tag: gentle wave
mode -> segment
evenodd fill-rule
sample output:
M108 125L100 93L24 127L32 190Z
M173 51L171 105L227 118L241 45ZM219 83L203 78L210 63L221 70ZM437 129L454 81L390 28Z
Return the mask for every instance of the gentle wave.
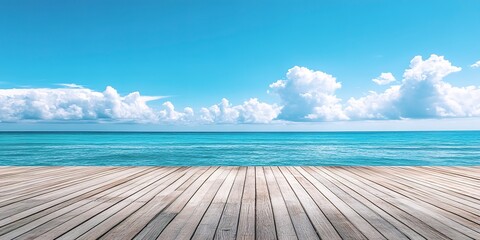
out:
M136 166L143 165L256 165L315 165L344 166L348 165L363 166L436 166L465 166L480 165L480 131L449 131L447 132L368 132L308 133L67 133L0 133L0 165L27 165L31 166L52 165Z

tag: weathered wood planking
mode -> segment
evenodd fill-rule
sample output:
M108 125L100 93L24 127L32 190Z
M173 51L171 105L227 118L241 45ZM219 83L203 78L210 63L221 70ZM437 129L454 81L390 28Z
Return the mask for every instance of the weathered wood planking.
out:
M0 167L0 239L161 239L480 239L480 167L279 167L275 166L253 167L211 167Z

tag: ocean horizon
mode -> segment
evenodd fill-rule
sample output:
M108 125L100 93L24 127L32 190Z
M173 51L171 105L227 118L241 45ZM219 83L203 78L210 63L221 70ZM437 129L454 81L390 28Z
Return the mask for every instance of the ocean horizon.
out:
M480 30L480 1L173 1L0 1L0 239L160 239L165 240L188 239L326 239L330 240L363 239L480 239Z
M48 132L37 131L33 132L0 132L0 166L473 166L480 165L480 131L379 131L307 132L102 132L98 131L90 132Z

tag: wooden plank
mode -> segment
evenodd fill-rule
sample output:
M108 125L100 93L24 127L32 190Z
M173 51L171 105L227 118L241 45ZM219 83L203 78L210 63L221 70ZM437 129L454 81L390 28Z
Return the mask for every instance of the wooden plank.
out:
M334 193L328 187L323 184L327 183L322 180L321 174L316 174L312 175L320 182L313 185L331 202L336 206L339 210L357 229L361 231L363 235L370 239L384 239L385 237L367 221L363 218L352 208L348 204L344 202L347 199L342 199L342 195L338 196Z
M223 212L220 219L218 226L216 230L215 239L236 239L236 232L237 230L242 198L243 194L247 167L240 167L240 168L228 198Z
M358 174L359 169L355 168L356 171L352 171L352 169L346 169L345 170L354 176L359 177L364 181L368 182L370 187L378 189L384 196L384 198L388 199L404 211L412 215L431 226L431 227L440 232L446 236L450 238L457 239L468 239L468 237L440 220L435 218L430 214L437 215L429 210L421 207L418 202L405 200L405 197L391 189L385 187L380 184L378 178L370 179L367 175L363 174Z
M293 223L296 234L299 239L320 239L315 230L300 202L293 191L281 172L278 167L271 167L272 170L281 192L291 219Z
M361 202L368 207L382 218L387 221L404 234L411 239L425 239L415 231L411 229L408 225L404 224L396 218L391 215L395 215L396 216L400 214L393 214L391 206L387 206L389 205L381 199L376 198L375 196L355 186L345 179L341 179L338 175L332 174L328 171L328 168L322 168L321 170L325 173L323 177L334 183L337 187L341 189L351 197ZM297 170L301 173L308 179L314 182L314 178L304 169L298 166ZM359 237L353 236L349 239L355 239ZM337 229L341 228L341 226L338 226ZM335 223L338 221L333 221L331 222ZM365 197L366 194L369 197Z
M315 229L322 239L342 239L338 233L331 223L309 195L305 190L293 176L289 170L285 167L280 167L281 171L295 193L303 207Z
M103 176L109 172L120 172L126 169L113 168L105 171L97 171L90 169L90 171L75 171L71 172L67 170L62 173L68 173L65 175L73 177L72 179L56 184L53 183L48 179L44 181L41 178L37 180L37 176L33 174L29 174L22 179L15 180L19 184L25 184L25 186L21 186L26 190L30 189L34 191L26 191L24 192L31 195L26 198L19 198L16 202L21 201L19 200L27 199L39 196L44 192L53 192L49 189L55 189L53 188L61 189L65 187L82 181L86 179L86 176L91 175ZM44 187L39 186L38 183L34 184L35 181L39 181L41 183L45 183ZM11 203L5 203L5 200L2 200L0 206L4 206ZM29 184L27 180L32 178L36 180ZM22 192L22 190L12 190L18 195L19 192ZM2 187L2 189L9 189L6 187ZM53 173L56 175L59 173ZM34 196L33 193L37 193Z
M6 194L15 194L17 195L24 191L30 192L37 189L42 189L46 186L55 185L55 184L68 182L76 180L80 176L85 176L89 174L101 173L95 168L87 168L83 167L75 168L67 168L64 167L60 168L54 168L50 171L43 171L39 174L35 171L23 175L18 178L9 177L7 181L1 181L1 183L7 183L1 187L0 192L1 195ZM104 171L114 170L114 168L110 168L101 169Z
M137 235L151 220L171 203L189 186L209 168L199 167L193 169L178 179L172 184L160 192L148 202L144 204L136 211L109 230L105 233L95 232L88 234L82 235L81 239L95 238L108 239L131 239ZM125 231L125 229L129 229L129 231ZM111 221L115 221L113 218Z
M393 182L390 177L388 178L383 178L385 176L368 170L371 168L365 168L361 171L355 171L360 174L365 171L366 176L376 176L383 179L382 181L376 181L381 185L405 197L398 200L408 202L412 200L412 195L416 196L419 201L415 201L416 204L411 205L417 209L422 209L423 213L424 212L436 219L442 222L448 224L452 228L458 231L460 230L462 233L475 239L480 238L480 232L474 231L478 226L478 221L469 221L469 219L466 219L451 213L437 206L442 206L446 208L438 199L430 196L426 197L422 197L418 192L410 192L403 190L410 187L402 186ZM476 217L472 217L475 218L480 219Z
M321 184L301 167L297 167L294 169L290 169L293 175L302 186L305 189L332 224L343 239L367 239L334 205L319 191L315 187L314 183Z
M91 197L100 197L122 188L129 187L130 184L134 184L136 182L129 182L134 179L138 181L137 177L142 176L151 170L146 170L148 171L138 173L124 178L118 179L118 181L102 186L102 187L68 200L44 210L1 227L0 230L0 236L8 232L12 236L16 236L27 232L28 230L29 235L36 236L41 235L36 231L40 230L44 232L50 229L43 225L41 229L34 229L37 227L44 224L53 219L89 202L95 200Z
M28 170L31 171L27 174L24 174L28 172L20 172L23 174L10 174L0 175L0 187L3 187L0 191L2 194L9 190L17 188L19 186L27 186L31 184L45 180L54 178L58 176L59 177L67 172L71 172L61 167L53 167L47 169L44 171L38 169ZM75 172L81 171L81 169L76 169ZM26 169L23 170L26 171Z
M85 171L96 171L95 167L44 167L32 168L26 167L22 168L22 172L12 175L0 175L1 183L7 182L11 182L15 184L22 184L26 182L32 183L46 179L53 179L64 176L70 173ZM104 168L108 168L112 169L113 167L102 167Z
M14 214L0 220L0 227L10 223L44 210L68 200L75 197L82 195L99 188L112 182L118 181L118 177L127 177L134 174L146 170L141 168L132 168L124 171L119 172L111 174L87 181L80 185L76 185L69 188L64 189L64 194L61 198L60 196L55 194L47 194L42 198L46 198L38 204L24 210L20 211L15 207L11 209L6 209L0 208L0 212L4 213L5 212L14 212ZM36 201L28 201L19 206L24 208L25 204L30 205Z
M33 167L17 166L19 167L11 166L0 166L0 180L10 179L16 177L21 176L26 172L30 173L33 172L41 172L46 167ZM53 169L57 167L47 167Z
M334 184L325 177L325 174L315 174L315 177L326 187L337 197L345 203L344 207L348 206L351 209L355 211L358 215L352 214L350 220L360 231L364 231L362 233L370 238L374 237L367 231L372 231L371 227L372 227L387 239L408 239L407 237L379 215L366 206L361 202L352 197ZM363 220L360 218L363 218L366 222L362 224ZM327 192L323 194L329 195ZM340 207L342 205L336 205Z
M297 239L294 226L288 212L286 204L283 198L276 180L270 167L264 167L264 171L267 184L269 191L275 223L276 230L278 239L283 240L293 239Z
M203 174L193 183L178 196L175 201L170 204L166 209L161 212L144 227L141 232L136 235L134 239L156 239L170 222L171 222L184 207L195 193L208 181L211 186L212 181L223 172L223 168L212 167Z
M2 182L6 180L19 180L27 178L28 181L36 181L39 176L45 175L47 173L57 172L60 170L68 169L66 167L60 166L54 166L50 167L30 167L4 168L0 174L0 180L2 180ZM28 176L36 176L37 178L28 178ZM80 167L75 170L82 168Z
M154 186L155 183L162 183L158 180L162 180L169 176L177 170L176 168L172 168L171 170L161 174L156 173L155 171L145 174L136 181L124 188L118 189L115 191L94 200L52 220L48 224L49 227L43 226L39 229L43 233L38 237L45 239L63 238L72 239L79 236L97 224L97 219L103 219L106 215L108 216L128 202L127 199L131 198L135 199L135 197L144 193Z
M267 167L4 167L0 167L0 239L58 238L63 239L282 239L340 239L385 239L480 239L480 167Z
M461 197L455 196L457 194L444 190L436 188L438 187L433 187L427 182L426 184L420 183L413 179L411 179L415 176L408 176L408 172L405 172L405 174L396 174L390 169L386 168L384 171L391 173L389 180L394 181L398 187L404 186L403 189L408 192L412 193L409 197L413 198L417 198L423 200L427 199L434 195L440 198L441 202L436 206L442 207L443 205L443 209L462 216L475 215L480 218L480 210L478 205ZM465 189L466 192L474 192L477 190L471 189Z
M399 174L404 173L408 173L408 175L417 180L430 183L431 182L435 183L435 186L440 186L439 189L442 190L448 189L454 191L458 194L461 194L468 197L472 196L475 198L474 201L480 200L480 194L476 193L480 190L478 183L480 183L480 180L470 179L457 179L455 175L451 175L446 172L441 174L435 171L429 170L425 168L421 167L409 168L395 168L389 167L384 170L392 170ZM471 189L476 191L471 194L463 194L465 190L469 190Z
M442 195L455 201L462 203L462 205L466 205L478 209L479 207L477 203L480 201L480 196L477 189L472 187L464 187L455 188L451 183L440 180L434 177L425 177L425 174L417 174L416 171L396 168L397 169L383 168L382 173L386 171L390 173L394 176L401 178L405 181L410 182L416 184L420 187L425 187L431 190L428 191L434 191L438 194ZM444 176L443 178L448 178L448 176ZM476 183L480 184L480 180Z
M74 177L69 181L68 179L57 184L53 183L48 183L44 186L34 186L30 189L26 189L20 193L10 194L4 195L7 197L0 199L0 209L5 206L11 205L7 207L11 209L14 207L10 204L18 203L22 201L27 201L31 203L31 199L33 199L41 196L47 194L56 193L54 192L62 193L65 189L78 184L83 184L83 182L95 178L108 175L110 173L123 171L123 169L117 169L107 169L100 171L87 172L83 172L77 173L76 171L68 172ZM30 203L29 207L34 207ZM6 212L3 213L7 214Z
M436 169L440 169L456 175L467 179L480 180L480 175L479 177L480 172L480 168L475 166L471 166L473 167L433 167Z
M255 186L255 167L248 167L247 170L244 189L241 203L241 207L240 212L239 221L236 238L246 240L251 239L255 239L255 191L256 193Z
M344 183L351 187L355 191L366 198L370 201L378 206L388 213L395 217L399 221L403 223L416 232L420 234L427 239L447 239L449 238L436 230L421 220L404 211L397 204L391 197L375 188L372 188L370 184L366 183L366 181L362 181L358 178L353 177L343 172L344 170L340 168L317 168L326 172L330 172L332 176L336 176Z
M470 178L466 178L461 175L453 173L452 171L447 171L443 169L430 167L418 167L414 168L409 168L409 170L422 173L422 175L427 174L430 176L441 181L447 180L447 183L454 185L452 186L467 187L479 190L480 192L480 187L479 185L475 183L480 183L480 180Z
M228 167L223 169L222 173L215 177L207 180L203 186L196 192L185 206L160 234L157 239L190 239L194 233L196 228L201 220L201 219L211 202L228 175L232 170Z
M138 184L136 188L128 191L120 196L119 201L110 199L107 204L115 203L115 204L98 214L94 215L71 230L62 235L58 239L77 239L84 234L88 235L100 233L103 233L115 226L116 221L104 221L107 219L114 219L118 218L122 219L122 214L129 215L133 210L133 203L137 202L143 205L147 201L157 194L159 190L163 189L170 185L171 183L180 178L188 171L188 168L180 168L179 170L175 170L171 172L167 172L166 174L158 174L150 181L146 182L146 186L144 183Z
M268 187L266 181L263 167L256 167L255 177L256 187L255 186L256 191L255 220L256 226L255 224L256 230L255 235L257 239L266 239L264 240L273 239L277 239L274 220L272 207L269 195Z
M129 216L121 222L104 234L105 233L99 233L91 230L92 233L83 235L80 239L92 239L101 237L103 239L131 239L137 235L150 221L169 205L188 187L209 168L198 167L200 168L194 168L174 183L162 191L150 201L141 206L139 210ZM125 229L129 229L129 231L125 231Z
M235 167L230 173L218 191L215 197L205 213L201 221L198 225L192 238L193 239L213 239L220 219L225 207L227 201L230 194L236 177L238 173L238 167Z

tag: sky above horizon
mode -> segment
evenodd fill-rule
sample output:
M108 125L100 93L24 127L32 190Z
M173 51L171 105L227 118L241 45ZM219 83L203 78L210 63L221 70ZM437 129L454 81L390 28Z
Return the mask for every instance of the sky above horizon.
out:
M437 127L465 128L463 119L456 125L438 119L472 118L467 129L480 125L480 65L480 2L472 0L459 1L226 1L16 1L0 1L0 130L17 129L34 124L81 129L84 123L122 123L127 129L134 124L187 126L192 129L218 125L273 124L280 130L290 123L322 124L326 122L343 122L344 128L362 128L361 121L393 121L380 126L393 129L406 118L412 126L411 120L429 119Z

